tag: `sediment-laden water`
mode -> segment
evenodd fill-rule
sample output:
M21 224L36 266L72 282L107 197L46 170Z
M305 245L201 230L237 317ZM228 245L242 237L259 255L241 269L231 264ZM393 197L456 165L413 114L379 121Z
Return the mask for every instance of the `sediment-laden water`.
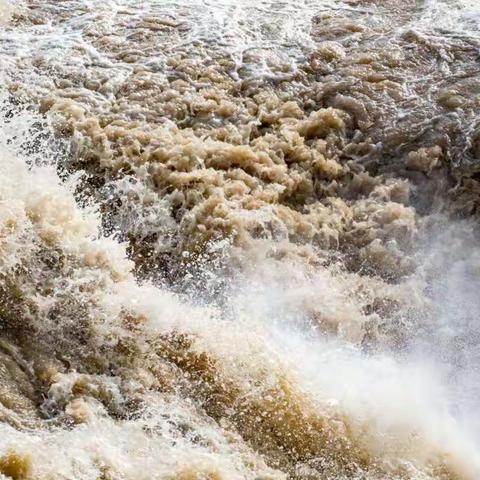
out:
M217 0L29 0L0 2L0 478L14 479L137 480L328 479L477 480L480 474L480 324L480 242L478 224L480 200L480 6L476 0Z

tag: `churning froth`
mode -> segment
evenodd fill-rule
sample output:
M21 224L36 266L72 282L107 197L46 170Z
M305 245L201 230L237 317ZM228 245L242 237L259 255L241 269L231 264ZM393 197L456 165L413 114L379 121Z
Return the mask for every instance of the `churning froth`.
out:
M63 1L34 0L17 9L0 2L0 60L2 64L0 154L0 474L13 479L313 479L476 479L480 470L477 371L480 362L476 324L478 275L478 161L480 154L477 6L466 1L272 1Z

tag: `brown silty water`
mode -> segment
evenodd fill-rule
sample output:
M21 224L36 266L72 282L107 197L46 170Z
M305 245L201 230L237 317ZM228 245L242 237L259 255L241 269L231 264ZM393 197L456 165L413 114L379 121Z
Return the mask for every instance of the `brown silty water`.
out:
M2 85L0 211L0 475L16 479L476 479L480 470L477 371L480 361L477 324L479 255L477 225L480 143L479 10L474 1L285 1L46 1L34 0L18 4L0 3Z

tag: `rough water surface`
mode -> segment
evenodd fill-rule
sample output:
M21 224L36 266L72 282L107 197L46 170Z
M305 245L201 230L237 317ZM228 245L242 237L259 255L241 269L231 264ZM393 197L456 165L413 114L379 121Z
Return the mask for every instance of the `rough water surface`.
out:
M477 480L480 473L479 367L480 255L478 229L480 181L480 8L475 0L217 0L29 0L0 2L0 478L100 480L360 479Z

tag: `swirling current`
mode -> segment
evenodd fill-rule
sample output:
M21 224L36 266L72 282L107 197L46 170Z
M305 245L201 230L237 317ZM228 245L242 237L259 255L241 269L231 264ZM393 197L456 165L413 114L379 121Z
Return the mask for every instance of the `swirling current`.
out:
M0 478L13 480L316 480L477 480L480 476L480 93L480 4L473 0L0 0Z

